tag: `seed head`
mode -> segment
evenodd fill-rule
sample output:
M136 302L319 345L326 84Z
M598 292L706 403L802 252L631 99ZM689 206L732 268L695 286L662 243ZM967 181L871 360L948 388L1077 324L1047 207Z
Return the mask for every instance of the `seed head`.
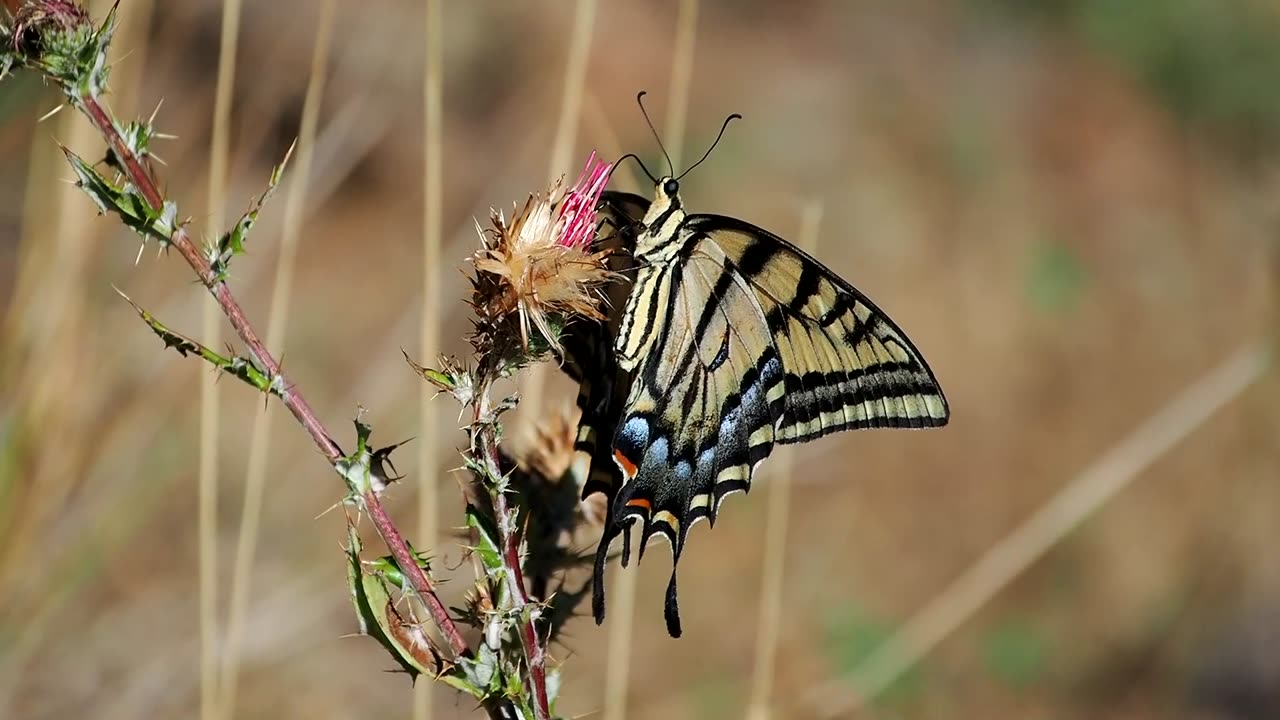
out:
M473 302L483 328L490 331L514 318L522 349L528 350L532 327L550 347L560 352L559 329L575 317L601 321L602 288L616 276L606 265L607 252L593 252L591 246L596 230L596 209L613 165L599 161L593 151L577 181L567 190L562 190L563 177L545 193L534 193L507 219L501 211L491 211L491 229L480 231L483 246L471 257L477 272Z

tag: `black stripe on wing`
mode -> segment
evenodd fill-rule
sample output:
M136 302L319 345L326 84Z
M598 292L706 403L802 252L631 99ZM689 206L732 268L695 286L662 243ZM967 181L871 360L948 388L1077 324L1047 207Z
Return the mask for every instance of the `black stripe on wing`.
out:
M612 505L611 517L598 549L593 610L599 622L604 616L603 570L607 549L616 536L639 521L641 558L651 536L662 535L673 548L673 567L666 598L665 614L670 635L681 634L676 587L677 566L690 529L701 518L713 522L720 503L729 493L748 490L754 467L771 452L774 425L782 419L783 407L781 398L782 362L773 347L733 331L731 303L748 301L736 267L703 261L693 262L685 255L677 260L679 272L704 273L697 281L710 289L706 296L714 301L695 308L686 306L691 302L703 303L703 294L690 301L691 293L674 293L668 300L665 318L677 313L698 328L689 338L677 338L669 325L654 352L638 370L640 381L626 404L632 411L622 422L613 438L615 457L627 480ZM708 333L714 324L724 328L724 334ZM624 540L623 559L625 565L629 549ZM638 407L651 407L654 411L634 411ZM714 266L716 276L705 275Z
M801 357L783 357L787 368L787 416L780 430L779 442L801 442L841 430L878 427L920 428L946 425L950 412L944 395L933 371L900 327L869 298L811 256L780 237L744 221L716 215L690 215L685 224L690 231L716 239L733 235L736 243L744 236L752 238L742 254L760 256L762 247L786 257L787 261L741 267L745 276L753 284L765 308L768 328L782 345L815 352L824 343L816 343L814 333L822 333L842 357L841 363L826 361L827 368L807 368ZM778 278L767 275L780 265L798 267L796 274Z

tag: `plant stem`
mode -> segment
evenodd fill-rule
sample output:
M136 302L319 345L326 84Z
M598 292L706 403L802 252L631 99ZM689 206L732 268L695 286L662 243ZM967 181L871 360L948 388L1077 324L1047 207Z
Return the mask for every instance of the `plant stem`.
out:
M496 426L490 416L490 392L493 378L486 372L474 406L479 448L489 478L507 584L529 673L529 680L533 690L535 716L537 720L549 720L550 714L546 678L546 653L537 632L531 612L532 606L524 582L515 513L511 511L501 479L503 475L499 459Z
M217 277L205 256L183 227L179 227L169 239L215 299L232 326L262 370L277 381L281 387L280 400L301 425L331 465L343 458L343 454L303 396L292 384L285 381L279 362L270 354L227 285ZM377 494L371 490L362 495L363 503L388 548L431 615L456 656L469 655L469 648L404 539L386 512ZM163 207L163 197L149 171L129 147L108 111L96 96L82 95L75 98L75 105L83 111L105 140L128 178L155 211Z

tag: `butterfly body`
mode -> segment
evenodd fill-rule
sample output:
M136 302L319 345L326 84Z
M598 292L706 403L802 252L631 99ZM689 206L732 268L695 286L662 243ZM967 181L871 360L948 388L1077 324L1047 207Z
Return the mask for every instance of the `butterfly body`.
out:
M787 241L744 221L713 215L686 214L675 179L661 178L641 219L637 195L605 193L636 269L621 315L611 321L612 358L605 358L593 386L608 385L607 399L583 385L579 453L591 466L587 493L599 488L610 496L610 509L597 557L593 609L598 622L604 615L603 572L609 546L620 533L624 536L623 565L629 559L629 526L639 522L641 558L649 538L657 534L671 542L674 560L666 602L668 631L680 635L675 570L691 527L701 519L713 521L726 496L749 489L753 475L775 444L802 442L845 429L877 427L931 427L946 424L950 411L933 374L898 327L856 289ZM614 468L598 467L608 459Z

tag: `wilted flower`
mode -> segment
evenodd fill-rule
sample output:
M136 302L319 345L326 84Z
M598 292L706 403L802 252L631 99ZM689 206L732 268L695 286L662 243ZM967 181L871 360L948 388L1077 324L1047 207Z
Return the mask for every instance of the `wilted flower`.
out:
M557 335L553 330L551 315L565 321L574 317L602 320L600 289L615 277L605 264L606 252L592 252L590 246L596 230L596 209L613 165L599 161L593 151L579 179L566 191L560 190L564 180L557 181L547 194L534 193L508 222L501 211L491 211L492 230L481 231L483 246L471 259L478 272L474 304L482 320L499 321L514 313L517 317L522 349L528 350L531 324L553 349L561 350Z
M88 12L71 0L41 0L37 2L30 2L20 7L15 14L12 41L15 51L21 52L25 45L38 42L40 37L48 32L72 32L85 28L92 29Z

